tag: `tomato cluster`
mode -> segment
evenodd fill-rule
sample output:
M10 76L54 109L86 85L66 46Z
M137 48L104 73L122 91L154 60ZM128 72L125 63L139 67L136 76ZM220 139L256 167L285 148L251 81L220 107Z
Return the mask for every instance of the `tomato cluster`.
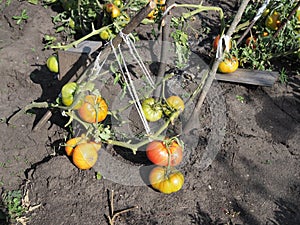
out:
M161 100L157 100L151 97L147 98L142 101L142 107L144 115L147 120L151 122L155 122L159 120L165 115L166 117L170 117L174 112L174 117L178 117L180 113L184 110L185 106L184 105L184 101L178 96L169 96L164 102Z
M130 17L124 9L124 5L122 1L120 0L115 0L115 1L107 3L104 6L104 14L103 23L102 25L106 26L112 24L110 25L114 25L110 28L107 28L101 31L99 35L101 39L106 41L109 40L113 39L115 36L120 30L122 28L130 21Z
M157 166L152 169L149 175L149 181L152 187L157 190L163 193L168 194L179 191L182 187L184 182L184 177L182 173L173 167L180 164L182 160L183 156L183 149L182 145L180 145L176 139L167 139L163 141L158 141L158 140L150 142L147 146L146 150L146 154L149 160Z
M75 137L68 140L65 145L65 151L67 155L68 156L72 157L72 160L75 165L80 169L84 170L89 169L94 166L98 158L98 151L99 151L101 147L101 143L97 143L92 141L90 141L83 135L80 137Z

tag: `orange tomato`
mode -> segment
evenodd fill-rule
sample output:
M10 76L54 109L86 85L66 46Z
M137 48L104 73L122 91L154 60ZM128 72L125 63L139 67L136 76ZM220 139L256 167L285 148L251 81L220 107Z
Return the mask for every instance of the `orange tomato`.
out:
M256 47L257 38L252 36L251 36L247 38L245 43L247 44L245 45L252 47L254 50Z
M84 100L84 101L82 105L78 110L79 117L86 122L91 123L99 122L103 121L106 117L108 113L108 107L105 101L102 97L98 96L91 95L87 95Z
M239 63L237 58L232 56L231 58L226 58L219 64L218 71L222 73L232 73L238 69Z
M72 157L73 161L74 164L80 169L84 170L89 169L94 166L98 158L98 154L96 148L93 143L80 143L82 144L78 144L74 150Z
M86 143L87 141L85 137L83 136L79 137L75 137L68 140L65 145L65 151L67 155L67 156L71 156L72 155L75 148L78 144L82 143Z
M217 35L213 42L213 49L216 51L217 50L220 38L220 35ZM233 48L232 47L231 40L229 44L229 49Z

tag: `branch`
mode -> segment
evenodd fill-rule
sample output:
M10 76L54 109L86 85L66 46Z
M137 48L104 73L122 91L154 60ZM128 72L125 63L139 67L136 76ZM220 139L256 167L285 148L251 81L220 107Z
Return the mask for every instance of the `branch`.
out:
M199 97L198 101L192 114L188 121L183 130L183 133L188 133L193 127L195 123L194 122L197 118L200 112L201 107L210 88L215 78L215 75L217 71L219 65L222 60L223 57L221 57L217 59L216 58L206 80L201 93ZM250 0L244 0L240 6L235 17L226 34L227 36L231 37L241 19L243 13Z

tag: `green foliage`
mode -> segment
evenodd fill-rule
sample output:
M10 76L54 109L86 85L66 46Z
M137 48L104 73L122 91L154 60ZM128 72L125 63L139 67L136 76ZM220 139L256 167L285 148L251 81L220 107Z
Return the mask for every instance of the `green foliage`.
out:
M281 23L287 19L290 13L296 5L297 1L279 0L273 0L268 7L268 10L256 23L252 28L251 33L258 40L252 45L247 46L245 43L241 43L241 46L235 50L239 56L240 64L242 67L262 70L273 69L272 61L282 57L294 61L298 60L297 53L300 47L300 22L295 15L287 22L285 27L280 31L278 37L273 37L277 29L272 30L266 26L266 20L268 16L272 15L276 10L280 15L279 19ZM249 3L240 24L245 24L253 19L256 14L258 9L261 5L261 1L256 1L256 3ZM241 26L240 32L232 38L237 39L241 36L240 35L248 26Z
M26 21L29 17L27 14L27 10L25 9L24 8L19 16L13 16L12 19L16 20L16 24L19 25L23 22L21 21Z
M2 196L3 206L0 208L4 208L4 209L6 212L8 218L6 218L9 222L15 221L15 220L23 215L25 211L25 209L22 205L22 194L21 190L15 190L11 191L8 191L3 193Z

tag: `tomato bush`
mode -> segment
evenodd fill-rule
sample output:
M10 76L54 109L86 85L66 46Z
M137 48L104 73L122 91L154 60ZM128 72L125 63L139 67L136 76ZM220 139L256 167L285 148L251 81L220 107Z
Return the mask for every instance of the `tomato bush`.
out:
M162 108L160 103L158 102L153 98L148 98L144 100L143 99L142 105L142 109L146 119L151 122L153 122L157 121L162 118L163 113Z
M105 101L102 97L93 95L87 95L86 97L85 95L84 101L81 106L78 110L78 115L79 113L80 118L86 122L91 123L99 122L103 121L106 117L108 113L108 107Z
M157 166L152 169L149 175L149 181L152 187L157 190L161 192L166 194L170 194L179 191L182 187L184 183L184 177L182 173L174 168L171 167L169 171L167 167L163 167Z
M153 141L148 144L146 148L146 154L149 160L153 163L157 165L163 166L167 166L169 161L169 156L170 158L170 166L174 166L179 165L182 160L183 156L183 150L181 146L174 140L166 140L164 141Z

